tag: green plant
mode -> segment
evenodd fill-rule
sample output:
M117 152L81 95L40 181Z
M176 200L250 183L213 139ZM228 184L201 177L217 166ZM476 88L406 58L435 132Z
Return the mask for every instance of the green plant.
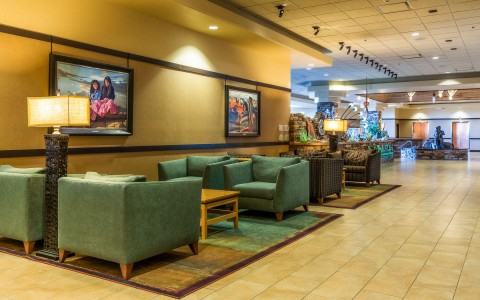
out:
M310 137L309 139L308 134L306 130L305 129L301 129L299 132L299 138L300 142L304 142L305 143L310 141Z

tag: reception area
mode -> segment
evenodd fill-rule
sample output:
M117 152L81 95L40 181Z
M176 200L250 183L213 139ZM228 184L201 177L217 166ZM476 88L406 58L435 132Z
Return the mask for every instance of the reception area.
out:
M474 129L480 119L480 99L437 104L423 103L399 105L368 94L386 84L403 90L411 81L389 77L387 83L372 80L366 89L362 78L342 82L343 87L363 86L338 99L332 99L338 80L305 82L304 89L331 88L319 101L308 99L313 113L297 107L298 78L294 70L310 71L335 68L337 56L348 54L316 40L310 24L296 13L301 10L313 14L313 6L331 10L321 16L342 20L341 12L383 5L369 1L344 1L311 5L302 0L283 4L270 1L162 1L84 0L75 2L22 0L3 4L0 16L0 107L2 111L0 157L0 300L32 299L475 299L480 291L480 240L479 137ZM460 143L440 160L422 146L436 140L435 127L444 129L443 142L457 145L455 131L464 132L461 122L469 122L469 132ZM415 148L416 159L401 158L402 147ZM425 14L428 5L415 3L412 11ZM313 59L315 66L308 70L298 62ZM452 5L453 15L467 10L462 5ZM265 21L269 18L286 26L281 30ZM284 29L292 24L305 27L295 32ZM349 20L361 21L368 16L353 15ZM322 24L317 33L322 40L326 25ZM478 80L473 69L465 79ZM460 71L452 80L464 81ZM257 15L267 15L264 23L258 21Z

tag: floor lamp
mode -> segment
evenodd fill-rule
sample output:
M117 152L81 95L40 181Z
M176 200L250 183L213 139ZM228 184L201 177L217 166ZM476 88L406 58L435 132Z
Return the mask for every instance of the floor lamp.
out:
M334 132L338 131L343 132L347 130L348 125L347 120L337 119L325 119L324 122L324 131L333 133L329 135L329 142L330 152L334 152L338 150L338 135Z
M53 134L45 134L46 154L46 171L45 194L44 228L43 232L44 238L43 250L37 252L37 255L46 258L58 260L58 179L67 175L68 141L70 137L66 134L61 134L59 130L60 126L90 126L90 101L88 97L72 96L50 96L46 97L27 97L28 115L28 127L54 127Z

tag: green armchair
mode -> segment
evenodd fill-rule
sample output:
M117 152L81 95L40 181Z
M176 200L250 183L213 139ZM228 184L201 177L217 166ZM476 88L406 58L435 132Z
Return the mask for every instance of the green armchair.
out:
M307 212L308 210L309 196L309 163L298 158L286 158L253 156L251 161L248 161L224 166L225 184L225 189L240 191L239 202L239 208L273 212L276 214L277 221L282 221L284 212L302 205Z
M59 179L58 218L58 242L60 262L64 262L67 255L71 251L118 263L121 269L122 277L126 280L130 277L134 263L139 261L188 244L195 255L198 253L198 245L200 224L201 180L196 179L179 182L122 182L120 178L91 179L71 178L66 177Z
M159 181L181 181L188 180L192 178L198 178L203 179L203 188L222 190L224 189L224 185L223 166L237 162L238 161L227 156L188 156L187 158L162 162L158 162L158 171Z
M27 254L31 254L35 245L35 241L43 239L43 228L44 218L43 214L44 208L45 184L45 175L40 174L45 172L45 168L16 168L3 164L0 168L0 236L23 241L25 252Z

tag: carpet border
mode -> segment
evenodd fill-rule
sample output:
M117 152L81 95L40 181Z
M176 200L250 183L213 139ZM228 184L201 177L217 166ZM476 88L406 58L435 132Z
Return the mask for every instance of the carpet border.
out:
M393 186L386 190L382 192L363 201L356 204L350 208L340 206L330 205L325 205L325 203L319 206L335 208L348 209L356 209L361 206L362 206L371 201L381 196L398 188L402 186L403 185L393 185Z
M334 221L343 216L343 214L320 212L315 213L324 213L330 215L327 220L322 221L301 231L296 232L293 236L285 239L279 243L268 248L236 264L212 274L205 278L200 280L188 287L175 291L167 290L145 285L114 276L72 265L68 265L57 261L53 261L13 250L0 246L0 251L7 254L64 269L91 276L117 283L127 286L178 299L182 298L237 271L282 248L300 239L322 227Z

